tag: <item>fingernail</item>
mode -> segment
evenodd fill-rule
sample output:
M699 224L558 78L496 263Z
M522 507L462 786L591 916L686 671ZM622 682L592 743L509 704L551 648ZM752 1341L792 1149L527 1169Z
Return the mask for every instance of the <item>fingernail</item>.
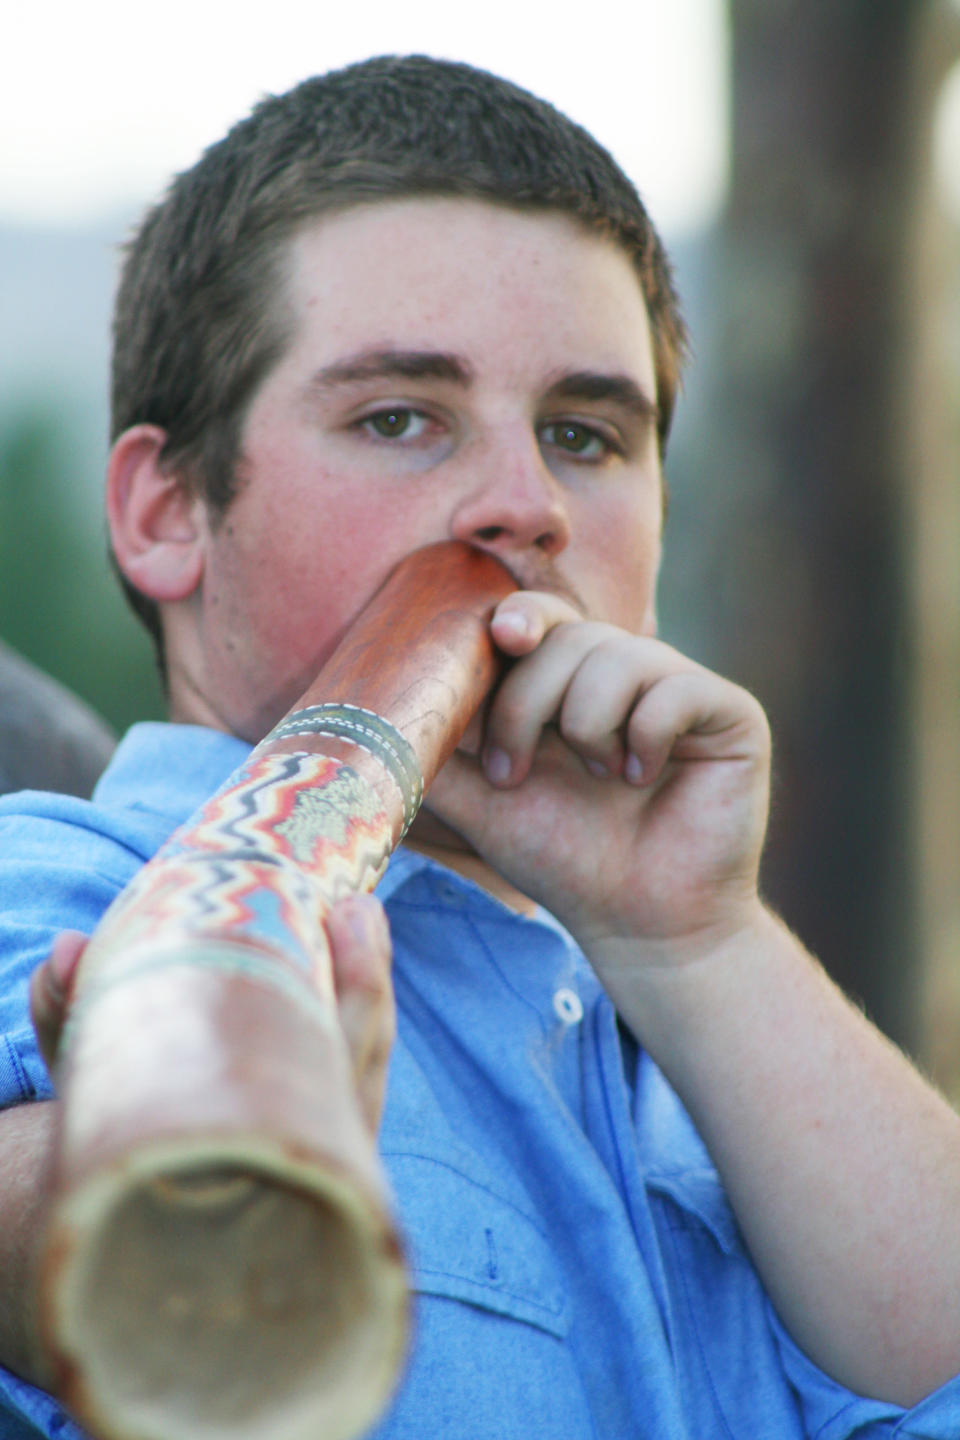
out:
M383 943L389 933L384 913L381 906L366 896L357 896L348 901L346 916L348 926L356 942L366 948L372 947Z
M643 783L644 772L642 763L634 753L630 752L625 759L624 772L626 778L629 783L638 785Z
M584 763L589 772L596 778L601 779L607 779L610 775L610 771L608 767L601 762L593 759L587 759Z
M484 753L484 767L491 782L495 784L505 783L509 780L511 771L511 761L509 755L499 747L490 747Z
M532 633L529 619L524 613L512 610L499 613L496 618L498 629L506 629L518 638L525 638Z
M65 995L76 961L76 950L63 943L53 946L46 968L45 975L48 988L60 998Z

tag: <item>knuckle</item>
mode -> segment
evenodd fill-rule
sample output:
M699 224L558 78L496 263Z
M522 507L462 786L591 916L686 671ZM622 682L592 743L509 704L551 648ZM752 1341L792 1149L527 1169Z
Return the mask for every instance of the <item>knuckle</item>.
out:
M487 726L488 734L495 737L512 736L525 732L529 719L529 705L517 685L506 685L501 687L490 710Z
M600 757L611 753L620 746L616 735L599 725L596 717L583 708L570 706L562 711L558 728L562 738L577 750Z

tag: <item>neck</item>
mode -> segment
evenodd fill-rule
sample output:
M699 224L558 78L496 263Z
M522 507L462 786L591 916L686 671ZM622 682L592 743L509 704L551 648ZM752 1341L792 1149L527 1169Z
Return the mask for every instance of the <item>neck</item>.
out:
M521 914L531 916L536 910L536 903L513 886L464 843L461 838L426 812L421 811L404 842L408 848L425 855L470 880L509 908Z

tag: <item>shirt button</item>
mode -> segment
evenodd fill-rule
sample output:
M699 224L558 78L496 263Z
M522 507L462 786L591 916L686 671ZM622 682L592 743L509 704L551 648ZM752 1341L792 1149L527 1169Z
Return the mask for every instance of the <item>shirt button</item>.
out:
M582 1020L584 1011L582 1002L578 994L569 988L564 987L557 990L553 997L553 1006L556 1014L563 1023L569 1025L575 1024Z

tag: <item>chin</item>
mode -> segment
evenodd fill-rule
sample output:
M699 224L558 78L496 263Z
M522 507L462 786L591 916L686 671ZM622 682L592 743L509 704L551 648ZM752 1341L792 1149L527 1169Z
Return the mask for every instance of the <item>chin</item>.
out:
M411 827L406 841L414 848L421 846L434 850L446 850L462 852L470 852L471 848L459 834L426 809L421 809Z

